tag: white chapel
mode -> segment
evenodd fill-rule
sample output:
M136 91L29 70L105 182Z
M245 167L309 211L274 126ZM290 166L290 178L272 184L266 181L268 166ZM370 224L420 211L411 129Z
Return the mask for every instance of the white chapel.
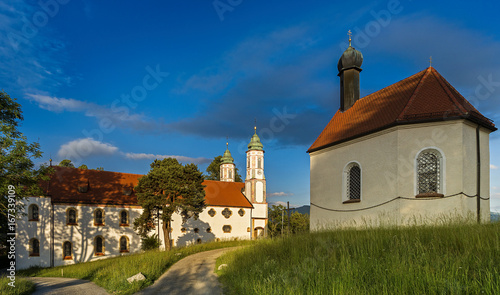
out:
M349 44L338 63L340 82L340 107L333 117L308 150L310 157L310 223L312 230L334 227L421 224L430 224L445 220L465 219L486 222L490 219L489 192L489 134L497 129L491 120L482 115L447 81L432 67L364 97L360 98L360 75L363 55Z

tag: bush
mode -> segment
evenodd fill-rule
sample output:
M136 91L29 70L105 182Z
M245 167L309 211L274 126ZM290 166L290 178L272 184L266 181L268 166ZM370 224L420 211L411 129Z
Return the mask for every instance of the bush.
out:
M142 239L142 250L144 250L144 251L157 249L161 246L161 242L156 234L152 234L154 235Z

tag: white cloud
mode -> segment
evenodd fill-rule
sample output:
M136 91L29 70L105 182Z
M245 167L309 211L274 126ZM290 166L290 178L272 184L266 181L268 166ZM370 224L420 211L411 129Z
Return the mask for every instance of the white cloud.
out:
M136 160L146 160L144 159L152 160L159 159L159 160L167 158L174 158L181 162L186 163L202 164L206 163L210 163L212 160L210 159L201 157L195 158L183 156L171 155L166 155L139 153L124 153L125 157L129 159Z
M497 170L499 167L495 165L491 164L490 165L490 169L495 170Z
M269 197L277 197L292 196L293 194L293 193L277 192L273 192L275 193L270 193L266 195Z
M62 159L70 159L74 161L80 161L80 159L91 156L110 155L115 154L118 150L118 148L109 144L100 142L89 138L81 138L69 142L60 146L58 153L58 157Z
M130 109L123 106L115 109L83 101L70 98L61 98L38 94L27 93L26 95L28 100L33 101L38 104L40 108L57 113L66 111L73 112L80 112L85 114L85 116L94 117L99 120L101 125L106 126L106 129L111 130L117 127L123 127L137 130L154 129L156 128L150 128L154 123L150 121L142 114L131 114Z

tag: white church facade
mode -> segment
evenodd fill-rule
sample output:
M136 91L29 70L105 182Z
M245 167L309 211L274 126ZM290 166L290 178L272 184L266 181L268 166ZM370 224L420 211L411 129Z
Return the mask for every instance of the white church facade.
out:
M134 189L142 175L61 167L52 167L56 170L44 189L48 193L43 197L29 197L25 204L26 215L16 223L16 269L23 269L33 266L50 267L92 261L141 251L141 238L133 229L133 221L142 214L142 209L138 204ZM207 206L197 219L191 218L184 222L179 214L173 215L171 236L174 247L217 240L242 239L255 239L266 235L267 215L266 187L264 173L264 150L256 131L248 145L245 183L235 182L235 164L230 152L226 149L220 165L220 181L208 180L203 181L205 193L205 202ZM161 220L156 219L155 230L164 249L165 245Z
M427 69L365 97L359 99L359 75L363 58L361 53L350 45L339 60L338 67L341 85L340 108L309 149L310 161L310 224L312 230L335 227L422 224L430 224L445 220L470 219L487 222L490 216L489 199L489 134L497 129L493 122L480 113L431 66Z

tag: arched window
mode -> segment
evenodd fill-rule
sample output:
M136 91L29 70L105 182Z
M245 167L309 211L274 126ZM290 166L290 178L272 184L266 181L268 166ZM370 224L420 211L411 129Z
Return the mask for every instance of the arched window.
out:
M361 168L359 164L355 162L351 162L345 167L344 174L344 182L345 202L359 202L361 199Z
M120 226L127 226L129 225L128 216L128 212L126 210L122 210L120 213Z
M63 243L63 259L66 260L72 259L72 246L71 242L67 241Z
M257 168L261 169L262 167L262 160L263 159L259 158L257 160Z
M230 170L228 171L229 175L228 178L231 179L232 179L232 170Z
M30 240L29 245L29 256L39 256L39 240L34 238Z
M69 208L67 211L67 224L70 225L76 225L77 223L77 213L75 208Z
M120 239L120 252L123 253L129 252L129 241L127 237L126 236L122 236Z
M417 178L416 182L417 186L417 194L441 194L443 191L442 183L443 181L442 177L443 165L443 158L441 154L438 150L434 149L427 149L420 152L417 157L416 162L416 172Z
M104 238L100 236L97 236L95 239L95 255L98 256L103 256L104 254Z
M97 226L103 226L104 224L104 211L101 209L96 209L94 212L94 225Z
M39 221L39 207L35 204L33 204L29 206L28 211L28 217L29 221Z

